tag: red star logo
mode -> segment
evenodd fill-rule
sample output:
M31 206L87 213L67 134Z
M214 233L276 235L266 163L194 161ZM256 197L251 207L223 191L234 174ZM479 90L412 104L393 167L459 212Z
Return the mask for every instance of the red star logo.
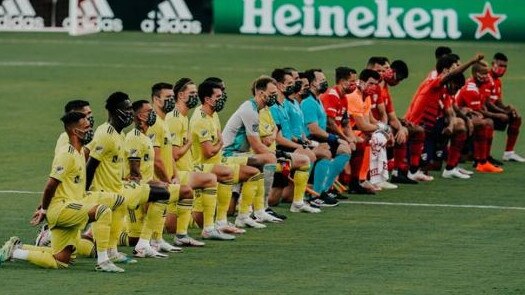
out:
M482 13L478 14L469 14L469 16L477 25L477 29L475 34L475 38L479 39L488 33L497 39L501 39L500 31L498 25L504 21L508 17L504 14L494 14L491 3L490 2L486 2Z

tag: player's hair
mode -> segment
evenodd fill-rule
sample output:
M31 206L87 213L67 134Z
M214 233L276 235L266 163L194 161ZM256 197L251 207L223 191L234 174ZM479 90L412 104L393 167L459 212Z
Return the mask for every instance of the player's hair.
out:
M286 71L287 70L281 69L274 69L271 74L271 77L277 81L277 82L282 83L284 82L285 78L286 75L290 75L291 77L291 73Z
M308 78L305 72L299 72L298 75L299 73L299 78L302 79L308 79Z
M254 80L254 81L252 84L252 94L255 95L255 92L260 90L265 91L270 83L272 83L276 85L276 80L271 77L264 75L263 75Z
M105 107L107 111L112 111L116 110L117 106L121 103L126 100L129 100L129 95L123 92L118 91L113 93L107 98Z
M316 78L315 75L316 72L323 72L322 69L309 69L304 72L306 78L308 79L309 83L312 83L315 79Z
M480 71L481 71L481 69L489 67L488 66L488 65L485 61L481 60L473 64L471 70L472 74L474 74Z
M336 83L338 83L342 80L348 80L351 76L353 74L357 74L356 70L351 68L342 66L335 69L335 77Z
M132 103L132 106L133 110L135 113L139 111L143 106L143 105L151 103L147 100L141 99L142 100L138 100Z
M285 70L285 71L290 73L295 71L297 72L299 71L295 68L291 67L284 67L283 70Z
M457 89L459 89L465 85L466 81L465 75L463 73L459 73L454 75L450 78L449 83L453 84Z
M498 52L494 55L493 59L496 60L498 60L507 62L508 60L507 56L504 54L500 52Z
M367 81L371 78L375 79L376 80L380 80L381 78L380 74L377 71L369 69L363 69L359 75L359 79L366 82Z
M79 122L81 119L86 118L86 115L80 112L79 112L71 111L73 112L68 112L63 115L60 120L63 122L64 126L64 128L67 128Z
M396 79L399 81L401 81L407 78L408 78L409 74L408 66L407 65L404 61L400 60L396 60L392 62L393 63L389 66L395 71L396 75Z
M440 59L442 57L446 55L448 55L452 53L452 51L450 47L442 46L440 46L436 48L435 53L435 57L436 59Z
M375 64L379 64L379 65L383 66L389 61L387 57L373 56L374 57L370 57L367 63L367 67L371 67L375 65Z
M445 55L437 60L436 66L436 70L438 74L441 74L445 68L446 69L447 69L453 66L457 61L453 56L449 55Z
M88 101L78 99L76 100L72 100L66 103L66 104L64 107L64 112L67 113L73 111L79 111L83 108L90 105Z
M454 59L456 63L460 61L460 56L458 54L452 53L447 56L449 56Z
M186 90L187 86L195 83L189 78L181 78L174 84L173 89L176 101L178 98L178 93Z
M170 84L165 82L161 82L154 84L151 88L151 97L158 96L159 96L162 90L167 89L171 90L173 89L173 85Z
M214 89L222 89L222 86L218 83L207 80L204 80L198 87L198 95L202 104L204 104L206 96L207 97L211 97L214 93Z

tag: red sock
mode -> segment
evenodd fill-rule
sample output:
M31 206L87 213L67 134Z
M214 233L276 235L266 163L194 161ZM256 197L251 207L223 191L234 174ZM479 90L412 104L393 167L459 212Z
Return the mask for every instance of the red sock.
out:
M474 157L475 160L479 162L486 159L485 155L484 154L484 147L486 139L485 138L485 128L484 126L480 126L476 128L475 128L473 136Z
M366 146L367 145L363 143L359 143L357 144L356 145L356 150L352 152L351 161L350 159L351 173L351 179L354 180L358 180L363 160L364 151Z
M408 168L406 161L407 153L407 144L406 142L402 144L395 144L394 149L394 162L393 169L396 169L402 171L406 171Z
M517 118L512 118L508 128L507 131L507 138L506 147L505 151L514 151L515 144L516 144L520 129L521 123L521 117L515 117Z
M488 159L490 155L492 142L493 138L494 129L493 128L491 125L487 124L485 127L485 136L484 151L485 159Z
M416 132L411 134L410 135L410 148L409 146L410 154L410 158L409 156L410 162L410 167L419 167L421 155L423 151L425 139L425 133L423 132Z
M458 164L461 157L461 153L464 145L467 138L467 133L465 132L461 132L454 134L451 139L450 145L448 150L447 167L456 167Z

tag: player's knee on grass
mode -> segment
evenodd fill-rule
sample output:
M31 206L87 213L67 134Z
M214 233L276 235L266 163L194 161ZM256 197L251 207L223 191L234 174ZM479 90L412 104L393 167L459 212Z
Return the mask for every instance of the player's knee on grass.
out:
M72 255L75 249L74 248L72 245L70 245L68 246L58 253L54 254L54 257L57 261L67 265L69 265L71 262Z

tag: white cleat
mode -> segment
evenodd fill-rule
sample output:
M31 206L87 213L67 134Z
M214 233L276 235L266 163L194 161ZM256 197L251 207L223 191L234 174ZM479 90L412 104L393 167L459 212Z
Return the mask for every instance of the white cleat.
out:
M305 203L298 204L294 203L293 202L290 208L290 212L295 213L302 213L300 212L309 213L315 213L313 214L319 213L322 211L318 208L311 207L309 204Z
M176 247L170 244L163 239L161 239L156 241L159 252L172 253L179 253L183 252L183 249L179 247Z
M465 179L469 179L470 177L470 175L462 173L456 166L455 168L454 168L450 170L445 169L442 174L442 177L445 178L450 179L454 178Z
M408 175L408 178L415 181L424 182L429 182L434 180L434 178L432 176L424 174L421 170L419 170L415 173L411 173L409 170L407 177Z
M222 232L215 228L214 228L210 230L203 230L201 235L203 239L216 240L234 240L236 236L228 234Z
M51 232L49 229L47 224L44 224L41 228L39 233L36 239L35 244L36 246L45 247L49 247L51 244Z
M125 270L117 266L110 260L107 260L103 262L96 265L95 269L96 271L114 273L121 273L125 272Z
M469 175L469 176L474 174L474 172L470 170L465 169L460 167L456 167L460 173L464 174Z
M154 249L150 246L149 247L145 247L137 248L134 249L133 252L134 257L141 258L168 258L168 255L159 252Z
M137 260L133 259L134 258L129 257L125 254L120 252L117 252L117 254L109 257L112 263L131 264L133 264L137 263Z
M179 246L190 247L201 247L205 246L205 243L194 239L187 235L183 237L175 237L174 241L175 245Z
M381 187L379 188L389 190L392 189L397 189L398 187L398 186L387 181L382 181L384 182L377 183L376 186Z
M283 220L269 214L264 210L259 210L261 211L256 211L253 213L255 217L256 222L260 223L269 222L274 223L278 223L283 222Z
M13 253L15 249L19 248L21 244L21 242L19 238L15 236L12 236L0 249L0 265L5 262L8 261L12 260Z
M229 234L239 235L240 234L244 234L246 231L247 230L235 227L235 225L226 221L217 221L216 224L217 229L222 232Z
M517 154L513 151L508 151L510 152L505 151L502 158L503 161L511 161L518 162L522 163L525 162L525 158L524 158Z
M366 180L361 182L360 181L359 185L364 188L371 191L377 192L382 190L382 188L377 185L371 183L370 181Z
M253 228L258 229L266 228L266 225L259 223L252 219L247 215L243 216L238 215L236 218L235 222L235 226L240 228L249 227Z

